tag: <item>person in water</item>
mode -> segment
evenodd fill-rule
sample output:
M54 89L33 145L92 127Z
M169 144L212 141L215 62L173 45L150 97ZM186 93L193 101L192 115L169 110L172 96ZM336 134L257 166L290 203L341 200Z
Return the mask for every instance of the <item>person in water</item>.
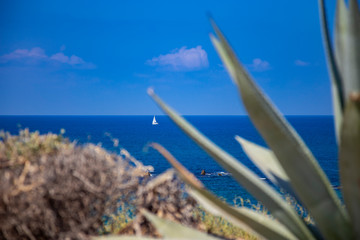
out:
M205 175L206 174L205 170L202 170L201 173L201 175Z

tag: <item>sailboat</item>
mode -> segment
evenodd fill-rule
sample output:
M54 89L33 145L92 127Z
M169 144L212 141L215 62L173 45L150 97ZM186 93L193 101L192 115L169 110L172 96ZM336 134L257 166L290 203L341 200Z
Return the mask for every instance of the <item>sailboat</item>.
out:
M156 120L155 115L153 118L152 125L158 125L158 122Z

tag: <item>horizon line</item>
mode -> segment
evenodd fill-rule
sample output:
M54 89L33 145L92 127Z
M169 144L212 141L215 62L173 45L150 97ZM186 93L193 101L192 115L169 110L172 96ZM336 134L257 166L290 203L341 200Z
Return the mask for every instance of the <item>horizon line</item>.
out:
M88 117L95 116L145 116L169 116L165 114L127 114L129 115L123 114L73 114L3 114L5 115L0 114L0 117L4 117L13 116L13 117L18 116L39 116L37 117L46 116L55 116L53 117L60 116L90 116ZM179 114L182 116L244 116L248 117L250 115L242 114ZM335 116L332 114L283 114L283 116Z

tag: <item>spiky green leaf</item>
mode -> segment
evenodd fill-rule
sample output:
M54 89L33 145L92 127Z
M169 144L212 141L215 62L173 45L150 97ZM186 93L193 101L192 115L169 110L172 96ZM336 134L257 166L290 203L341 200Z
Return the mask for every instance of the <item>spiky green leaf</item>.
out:
M231 207L207 191L201 182L172 156L173 155L160 145L156 143L149 144L167 159L170 164L176 169L182 179L194 189L188 189L188 193L196 199L208 211L215 215L223 217L239 227L245 228L249 228L268 239L296 239L296 237L282 224L264 215L245 208L235 208Z
M110 235L106 236L93 237L90 239L97 240L159 240L159 238L155 238L145 237L131 236L127 236L121 235L123 236L115 235ZM180 240L179 238L178 240Z
M160 218L153 214L145 210L141 210L142 214L152 223L160 234L167 239L187 239L210 240L214 240L218 239L218 238L211 236L205 233L189 227L187 227L179 223L178 223Z
M232 174L235 179L250 193L267 207L273 215L276 218L290 229L298 238L307 239L312 239L312 236L310 232L294 210L283 200L279 194L266 183L259 179L259 177L229 154L216 145L202 134L182 117L168 106L156 95L152 89L148 89L148 93L161 108L178 126L181 129L192 139L221 165L225 169Z
M360 94L358 93L352 95L351 100L349 101L345 110L341 134L341 142L339 152L340 177L341 179L343 196L352 222L356 232L356 239L360 239L360 163Z
M313 217L322 234L328 239L348 239L351 233L351 229L349 219L334 191L331 186L329 181L313 156L300 137L268 99L264 95L237 59L233 51L217 26L213 21L213 26L218 37L210 36L214 45L230 74L237 85L245 107L252 121L258 130L274 153L289 177L292 185L297 194L306 206Z
M235 208L228 205L217 198L209 192L204 189L189 189L188 193L202 205L204 209L217 216L224 218L233 224L241 228L246 229L251 232L255 232L256 234L264 237L267 239L282 239L286 240L293 239L297 239L284 225L277 221L263 214L256 212L245 207Z
M334 112L335 126L335 132L337 141L339 144L339 140L340 130L341 124L345 98L344 99L344 94L343 85L340 72L337 64L335 58L333 48L331 43L329 31L325 5L324 0L319 0L319 5L321 25L322 32L324 44L327 60L328 67L330 75L331 83L332 96Z
M154 238L143 236L137 236L115 235L109 235L107 236L93 237L90 239L97 240L159 240L159 238ZM184 238L178 237L180 238L160 238L163 240L194 240L194 238Z
M237 136L234 138L238 141L249 158L265 175L269 179L275 184L280 187L284 189L293 195L293 191L291 187L289 178L283 169L276 157L271 150L268 149L248 141L243 138Z
M349 0L349 10L346 6L344 0L338 0L337 3L336 15L335 36L335 45L336 59L339 66L344 86L344 97L347 98L352 91L360 91L360 43L360 15L357 0Z

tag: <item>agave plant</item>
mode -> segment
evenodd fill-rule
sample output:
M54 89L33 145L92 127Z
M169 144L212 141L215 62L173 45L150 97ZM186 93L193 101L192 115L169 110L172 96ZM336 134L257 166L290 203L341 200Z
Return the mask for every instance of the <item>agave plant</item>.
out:
M334 51L330 38L324 4L324 0L319 0L319 5L324 41L331 81L334 111L336 137L339 150L339 166L344 204L338 198L327 177L310 151L301 138L259 88L239 61L222 33L213 20L211 22L216 35L210 35L211 40L230 75L238 87L240 95L250 118L270 149L265 148L238 136L235 137L247 155L274 184L296 197L312 216L314 224L307 224L284 199L282 195L232 156L213 143L165 103L149 88L148 93L166 114L192 139L236 179L247 191L264 204L271 213L272 218L243 207L237 208L228 205L212 194L161 145L153 143L152 147L158 150L172 165L187 184L191 187L188 191L204 208L215 215L222 216L234 224L248 229L267 239L360 239L360 78L360 15L357 0L349 0L349 8L343 0L338 0L336 10ZM167 223L153 215L144 213L166 239L212 239L213 237L174 223Z

